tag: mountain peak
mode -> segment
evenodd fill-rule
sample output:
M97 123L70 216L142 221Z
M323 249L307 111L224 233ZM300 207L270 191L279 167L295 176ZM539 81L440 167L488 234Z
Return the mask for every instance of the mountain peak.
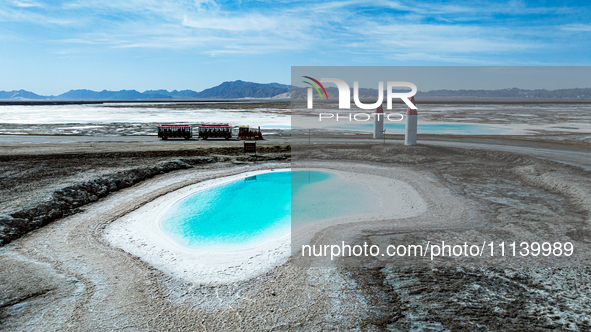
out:
M197 98L204 98L202 99L211 98L232 99L247 98L270 98L290 91L289 88L275 86L271 84L263 84L251 82L246 82L241 80L237 80L232 82L225 82L215 87L203 90L202 92L198 93Z

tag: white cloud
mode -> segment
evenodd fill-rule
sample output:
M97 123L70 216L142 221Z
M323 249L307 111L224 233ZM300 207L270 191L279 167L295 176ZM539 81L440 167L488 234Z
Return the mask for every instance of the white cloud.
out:
M190 19L185 15L181 24L185 26L194 28L233 31L267 31L278 28L280 25L276 19L272 17L268 17L258 14L251 14L246 16L218 17L207 17L210 15L203 15L203 17Z
M75 0L56 6L44 5L45 13L29 12L27 5L37 4L27 0L20 0L20 10L12 8L4 10L0 3L0 20L23 21L44 24L76 26L75 31L64 32L59 39L62 43L103 45L114 48L135 48L190 49L213 56L270 53L304 50L321 54L344 52L354 54L358 60L409 56L445 61L463 61L469 56L486 58L491 54L519 52L541 48L560 38L559 31L591 31L591 25L581 24L563 25L554 33L545 26L522 24L528 20L519 16L539 13L570 12L569 8L529 7L518 1L511 1L505 4L482 2L471 2L466 5L427 3L419 1L396 1L378 0L370 2L360 0L298 3L293 4L269 2L267 7L249 8L247 4L221 5L214 1L170 0L135 0L123 1L101 0ZM493 16L499 13L512 15L508 23L499 22ZM522 22L517 28L513 26L516 22Z
M538 43L520 40L514 36L513 31L505 28L496 28L469 27L453 25L446 26L429 24L397 24L389 25L369 24L361 29L368 40L367 44L377 42L393 51L407 50L411 52L436 52L449 55L456 54L482 53L486 52L493 53L530 49L539 47Z
M561 29L566 31L581 32L591 32L591 25L589 24L569 24L567 25L563 25L561 28Z
M41 7L41 4L31 1L23 2L25 1L12 1L13 5L17 7L24 8L37 7Z

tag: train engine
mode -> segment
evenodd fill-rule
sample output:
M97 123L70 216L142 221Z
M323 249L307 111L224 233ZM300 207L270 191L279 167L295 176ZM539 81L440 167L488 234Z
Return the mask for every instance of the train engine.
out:
M254 129L255 130L251 130L249 126L240 126L239 128L238 139L243 140L260 140L264 139L261 130L259 125L258 130Z

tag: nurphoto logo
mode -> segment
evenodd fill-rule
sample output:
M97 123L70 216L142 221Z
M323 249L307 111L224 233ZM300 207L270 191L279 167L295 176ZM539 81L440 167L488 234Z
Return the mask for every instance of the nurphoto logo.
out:
M321 82L336 84L339 92L339 109L351 109L350 94L350 87L345 81L335 78L321 78L320 81L308 76L302 76L313 81L317 86L310 82L303 81L312 87L307 90L307 109L313 109L313 87L323 100L326 96L327 101L329 96ZM416 105L409 99L416 94L417 90L416 85L410 82L398 81L387 81L387 109L392 110L392 99L400 99L413 110L417 109ZM377 108L383 104L384 84L383 80L378 82L378 100L372 104L365 104L360 101L358 92L359 88L359 81L354 81L353 95L355 104L358 108L369 110ZM410 88L411 92L394 92L393 87L401 87ZM324 93L324 97L319 88L320 87Z
M315 89L321 98L328 100L328 95L325 88L321 82L337 84L339 98L339 109L351 109L350 88L346 82L340 79L334 78L321 78L320 81L308 76L302 76L314 82L315 84L308 81L302 81L311 86L307 91L307 109L313 109L313 89ZM356 106L361 109L368 110L375 110L374 117L378 122L383 122L384 117L389 121L398 122L403 120L404 116L399 113L384 114L382 105L384 92L384 81L378 81L378 98L376 102L371 104L365 104L360 101L359 94L359 82L354 80L353 97ZM417 110L416 106L413 98L417 91L416 85L410 82L400 81L387 81L387 109L392 110L392 99L401 99L409 108L409 110ZM326 119L336 118L336 121L342 120L357 121L369 121L372 117L367 113L348 114L344 115L337 113L319 113L319 121ZM394 87L398 87L411 88L411 92L393 92ZM389 117L394 115L394 119Z

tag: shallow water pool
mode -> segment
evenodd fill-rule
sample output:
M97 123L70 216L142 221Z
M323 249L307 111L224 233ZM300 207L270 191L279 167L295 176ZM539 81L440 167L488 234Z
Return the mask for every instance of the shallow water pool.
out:
M259 174L198 191L176 202L165 214L160 221L160 227L167 235L183 246L194 249L215 249L226 250L257 246L270 240L289 235L293 226L298 227L314 221L336 218L347 215L370 212L372 194L364 186L345 180L336 173L313 170L278 171Z
M418 124L417 132L425 134L443 134L466 135L496 135L505 133L511 131L511 128L497 126L477 124L453 123L442 124L434 123L428 124ZM332 129L355 130L373 132L373 123L361 124L353 123L340 126L331 125L324 128ZM385 123L384 128L388 131L385 133L396 134L405 134L405 122L400 123Z

